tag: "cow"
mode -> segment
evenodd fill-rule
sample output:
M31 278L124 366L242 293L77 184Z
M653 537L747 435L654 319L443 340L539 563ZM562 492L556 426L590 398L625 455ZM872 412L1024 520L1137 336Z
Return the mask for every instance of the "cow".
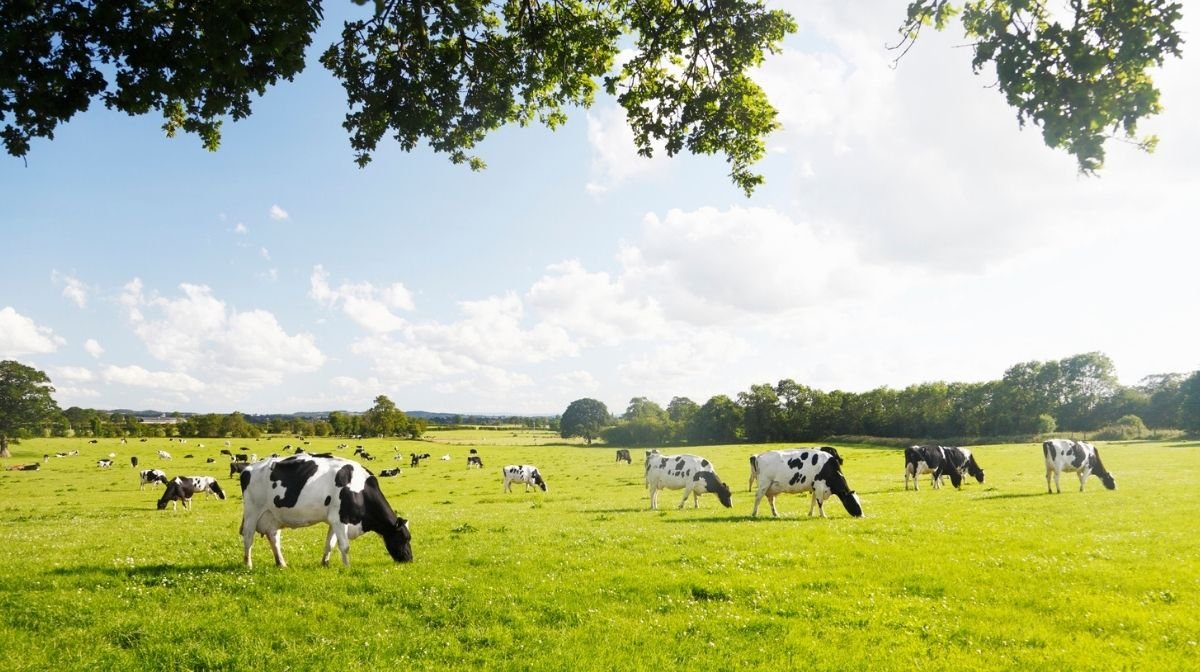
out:
M756 517L761 500L764 496L768 499L774 518L779 516L774 499L779 493L812 492L809 514L811 518L814 506L819 508L821 517L827 518L822 504L831 494L837 496L852 517L861 517L863 512L859 498L849 486L834 455L817 448L798 448L794 449L768 451L750 457L751 471L756 477L758 483L752 517Z
M616 462L620 462L623 461L631 465L631 457L629 451L626 449L617 449L616 452Z
M164 450L158 450L158 457L161 459L168 460L172 459L170 453Z
M969 475L975 478L981 484L985 479L984 472L975 459L971 451L967 448L947 446L911 446L905 450L905 486L907 491L910 477L912 478L914 490L918 489L917 478L922 473L932 473L931 480L934 489L940 489L942 477L948 475L954 488L960 489L963 477Z
M250 466L248 462L230 462L229 467L230 467L230 471L229 475L231 478L236 475L241 473Z
M418 467L421 461L421 460L430 458L430 454L426 453L420 454L410 453L411 458L410 463L410 467Z
M113 459L104 458L97 461L97 467L102 468L109 468L113 463Z
M1073 441L1068 439L1049 439L1042 444L1046 468L1046 479L1048 493L1054 492L1050 489L1051 476L1053 475L1055 490L1061 494L1060 475L1062 471L1077 472L1082 493L1088 476L1094 474L1100 479L1106 489L1115 491L1116 487L1114 476L1104 467L1097 449L1090 443Z
M139 472L139 489L144 489L145 484L150 484L161 483L166 485L168 481L166 473L158 469L149 469Z
M508 465L502 468L503 486L505 492L511 492L512 483L524 484L527 493L531 484L544 491L548 491L548 487L537 468L531 465Z
M96 439L89 440L88 444L98 444L98 440L97 439Z
M393 477L398 476L401 472L400 468L383 469L379 475L380 478L389 477Z
M215 496L221 500L226 500L226 495L215 478L208 476L187 476L183 477L176 477L176 480L182 479L189 482L194 493L205 492L211 496Z
M233 459L233 454L229 449L225 448L224 448L219 451L220 453L225 455L230 456L231 459ZM226 442L226 446L230 445L228 444L230 443Z
M960 488L962 479L962 471L952 466L951 458L947 455L945 447L934 445L914 445L905 449L905 489L908 490L909 478L913 479L913 490L919 490L918 478L921 474L928 473L932 475L932 488L940 489L942 475L949 475L952 484L956 489Z
M135 469L137 469L137 455L129 455L129 465Z
M245 453L238 453L233 456L233 461L241 463L248 463L251 461L249 455Z
M164 510L169 502L171 503L173 511L177 510L177 503L182 502L185 509L190 511L192 497L195 491L190 480L178 477L167 482L164 493L157 503L157 510Z
M468 455L467 458L467 468L474 466L478 467L482 469L483 466L482 461L480 456L476 455Z
M834 447L827 446L823 446L816 449L828 454L835 459L839 467L844 464L844 460ZM749 481L748 490L753 492L757 485L757 480L756 461L752 458L750 462L751 466L749 477Z
M384 496L374 475L358 463L338 457L315 457L305 453L280 459L270 459L250 465L240 476L244 510L241 529L244 545L244 560L247 567L252 567L251 549L256 533L266 536L278 567L286 567L280 543L282 529L304 527L324 522L329 528L322 564L327 566L335 542L341 553L343 564L349 567L349 542L366 532L376 532L382 536L388 552L396 562L412 562L411 535L406 520L396 515Z
M658 491L665 488L674 490L683 489L683 497L677 508L683 509L689 496L693 497L694 508L698 508L698 495L710 493L716 494L721 504L727 508L732 506L731 492L728 486L718 478L711 462L704 458L691 454L665 455L654 453L647 456L645 467L645 484L649 491L650 509L657 510Z

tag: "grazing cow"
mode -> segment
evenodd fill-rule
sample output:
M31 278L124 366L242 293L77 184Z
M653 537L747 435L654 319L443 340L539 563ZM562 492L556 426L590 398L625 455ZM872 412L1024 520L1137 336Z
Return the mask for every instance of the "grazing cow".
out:
M657 509L658 492L662 489L683 489L684 493L678 508L683 509L689 496L693 497L694 508L698 508L698 495L709 493L716 494L722 505L728 508L732 506L731 492L728 486L717 477L711 462L704 458L691 454L665 455L655 453L647 455L645 466L645 483L649 492L651 510Z
M138 465L138 460L137 456L131 456L130 460L131 462L131 466L136 469Z
M814 506L819 508L821 517L826 518L822 503L832 494L837 496L850 515L860 518L863 514L861 503L854 491L850 489L834 455L816 448L800 448L796 449L768 451L750 457L751 471L756 476L758 484L752 517L756 516L762 497L767 497L773 516L778 517L775 499L778 494L812 492L809 515L812 516Z
M91 439L93 440L89 440L89 444L97 444L99 440L95 439Z
M748 489L750 491L754 491L757 485L757 478L756 461L752 455L750 462L751 466ZM825 446L815 449L827 453L834 459L839 467L844 464L844 460L834 447Z
M537 468L531 465L507 465L502 470L504 492L511 492L512 483L525 484L526 492L528 492L530 485L534 485L543 491L547 491L548 487Z
M164 510L169 502L171 503L173 511L177 510L177 503L182 502L186 510L190 510L192 497L195 491L190 479L177 477L167 482L165 491L162 497L157 501L157 510Z
M282 529L303 527L324 522L329 528L322 564L326 566L336 542L345 566L349 566L349 542L366 532L375 532L381 535L391 557L398 562L412 561L411 537L406 520L397 516L381 491L376 477L358 463L335 457L317 457L301 454L281 459L272 459L250 465L240 476L244 511L241 529L244 545L244 560L247 567L252 567L251 549L255 533L266 535L279 568L286 567L280 543Z
M229 456L232 460L233 454L230 450L226 448L224 448L219 451L220 453ZM227 447L229 444L227 441L226 443Z
M166 460L172 459L170 453L164 450L158 450L158 458Z
M41 464L34 462L36 463L9 465L4 466L6 471L36 471L40 470Z
M98 460L97 465L100 468L109 468L113 464L113 460L105 458Z
M194 493L205 492L211 496L215 496L221 500L226 500L226 495L215 478L208 476L184 476L175 478L175 480L183 480L189 483Z
M233 456L235 462L246 463L250 463L250 455L243 453L239 453Z
M215 462L217 460L216 459L212 457L208 457L205 462L210 464Z
M410 467L418 467L422 459L428 459L431 455L428 453L418 454L414 453L410 453L411 458L410 463Z
M913 481L913 489L918 490L918 477L923 473L932 473L932 488L940 489L942 475L949 475L952 484L956 489L960 488L962 479L962 471L954 467L945 447L933 445L914 445L905 449L905 487L907 491L910 477Z
M1088 476L1094 474L1100 479L1106 489L1116 490L1115 477L1105 469L1097 449L1090 443L1073 441L1068 439L1052 439L1044 442L1043 446L1046 468L1046 478L1048 493L1052 492L1050 488L1050 481L1053 474L1055 490L1061 494L1060 475L1062 471L1077 472L1082 492Z
M616 452L616 459L615 461L619 462L623 461L631 465L631 457L629 451L626 449L617 449Z
M945 456L950 468L958 471L960 477L968 475L976 479L978 483L983 483L985 479L984 472L975 459L973 454L969 449L961 447L943 447Z
M467 458L467 468L474 466L478 467L482 469L483 465L480 456L476 455L468 455Z
M230 466L230 472L229 476L232 477L236 475L241 473L250 466L248 462L231 462L229 466Z
M379 475L380 478L389 477L394 477L399 475L401 471L399 468L383 469Z
M139 489L144 489L145 484L150 484L161 483L166 485L168 481L166 473L158 469L143 470L139 474Z

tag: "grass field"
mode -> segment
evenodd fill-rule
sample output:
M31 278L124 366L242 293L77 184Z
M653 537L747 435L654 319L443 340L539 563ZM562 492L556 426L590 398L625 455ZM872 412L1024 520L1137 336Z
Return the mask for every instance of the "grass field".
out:
M677 493L663 493L658 512L649 511L639 463L617 464L611 448L565 445L550 433L463 432L418 442L361 441L377 458L372 471L399 465L403 475L380 482L393 507L411 523L414 564L394 564L375 534L352 542L352 568L319 566L325 526L283 532L289 569L276 570L264 539L255 541L256 569L241 566L240 494L215 441L88 444L84 439L34 440L15 446L12 464L40 461L43 454L78 449L80 456L51 459L37 472L0 472L0 542L6 557L0 577L0 670L340 670L409 669L614 670L900 670L927 669L1200 670L1200 442L1100 444L1100 450L1120 489L1106 492L1094 477L1080 494L1074 474L1064 474L1062 495L1046 495L1040 447L1033 444L974 447L988 481L934 491L925 476L921 492L904 492L900 450L840 445L848 480L861 496L866 517L854 520L831 498L828 520L806 518L808 498L780 496L781 519L750 519L747 455L776 445L700 447L735 493L732 510L704 495L698 509L675 510ZM230 493L227 502L197 497L190 512L154 509L162 487L139 490L130 454L172 475L217 475ZM537 464L550 492L501 492L500 466L510 463ZM233 443L263 457L292 438ZM391 458L396 451L434 453L419 469ZM481 471L464 467L468 448L478 448L486 467ZM114 468L98 470L96 459L117 452ZM338 440L312 440L311 451L331 450ZM153 456L160 447L176 456L168 463Z

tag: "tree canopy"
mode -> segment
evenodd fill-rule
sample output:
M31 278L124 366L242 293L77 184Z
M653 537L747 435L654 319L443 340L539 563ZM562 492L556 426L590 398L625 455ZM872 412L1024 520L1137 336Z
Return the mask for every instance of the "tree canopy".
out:
M60 408L51 396L54 391L49 378L44 372L11 360L0 361L0 457L9 458L8 438L16 436L21 430L28 430L53 419L60 414Z
M778 127L776 112L750 74L797 26L792 17L760 0L653 2L642 0L426 0L356 0L362 17L345 20L338 41L324 48L319 60L345 87L348 111L344 122L357 163L365 166L386 135L408 152L422 143L478 170L485 162L472 151L489 133L507 124L560 126L569 107L590 107L601 88L623 107L639 153L650 157L658 146L671 156L683 151L726 156L732 181L748 194L764 179L750 168L765 153L765 137ZM305 68L305 54L323 17L322 2L270 0L177 3L158 0L0 0L0 137L9 155L27 157L33 138L53 138L56 127L97 102L132 115L161 113L166 134L195 133L210 151L219 148L222 120L249 116L252 98L281 80L291 80ZM1104 159L1104 142L1119 131L1132 139L1139 120L1161 109L1149 70L1180 53L1180 3L1161 0L1072 0L1070 17L1055 17L1047 0L999 0L966 4L961 24L975 40L974 69L994 63L999 87L1021 122L1040 125L1046 144L1072 152L1084 172L1097 171ZM905 50L927 24L942 30L961 8L951 0L914 0L900 29ZM1151 150L1153 137L1136 141Z
M595 399L583 398L571 402L561 417L560 426L560 434L563 438L582 437L590 444L592 440L600 435L601 430L611 422L610 415L605 404Z

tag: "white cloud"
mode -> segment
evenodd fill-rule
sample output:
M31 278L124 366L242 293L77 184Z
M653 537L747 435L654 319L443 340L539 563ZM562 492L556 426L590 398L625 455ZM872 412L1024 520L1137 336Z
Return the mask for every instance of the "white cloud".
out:
M270 209L269 214L270 218L274 220L281 221L289 219L290 217L289 213L277 204L273 204Z
M399 282L379 289L367 282L353 284L344 283L334 290L328 283L328 274L321 265L316 265L310 277L310 289L309 296L322 305L331 308L340 304L343 311L351 320L369 331L376 333L385 333L408 328L408 322L391 311L395 310L415 310L415 304L409 291Z
M102 376L106 383L118 384L151 389L165 392L182 393L191 393L203 391L206 387L204 383L185 373L160 371L150 371L136 365L131 365L126 367L108 366L103 369Z
M91 370L83 367L61 366L54 368L55 376L55 380L64 379L70 382L76 383L83 382L90 382L96 378Z
M657 170L665 170L665 148L655 145L653 159L638 155L632 131L626 119L625 111L617 105L587 113L587 137L593 153L590 179L586 186L588 193L600 194L610 191L632 178L642 176Z
M105 351L103 347L94 339L88 338L83 345L85 351L94 358L99 358Z
M234 228L234 232L238 234L246 234L248 231L247 227L242 223L238 222Z
M260 247L260 255L263 259L267 261L271 261L271 256L268 250L264 247Z
M16 312L10 305L0 310L0 356L13 357L31 354L41 354L55 352L59 346L65 344L65 339L56 336L50 328L37 325L32 319Z
M70 275L60 274L57 270L53 270L51 275L54 285L63 284L62 296L71 301L81 308L85 308L88 300L88 289L84 283L77 278Z
M633 292L621 278L614 279L607 272L588 272L578 260L569 260L548 266L545 274L532 285L526 295L526 300L545 322L564 329L581 345L616 345L632 339L653 338L664 330L666 325L656 298L648 294Z
M141 281L137 279L126 285L122 298L134 330L152 356L178 372L223 380L225 385L221 392L240 393L281 382L285 374L315 371L324 364L325 358L309 334L287 335L272 313L262 310L236 311L215 297L208 286L181 284L182 296L175 298L143 295Z

